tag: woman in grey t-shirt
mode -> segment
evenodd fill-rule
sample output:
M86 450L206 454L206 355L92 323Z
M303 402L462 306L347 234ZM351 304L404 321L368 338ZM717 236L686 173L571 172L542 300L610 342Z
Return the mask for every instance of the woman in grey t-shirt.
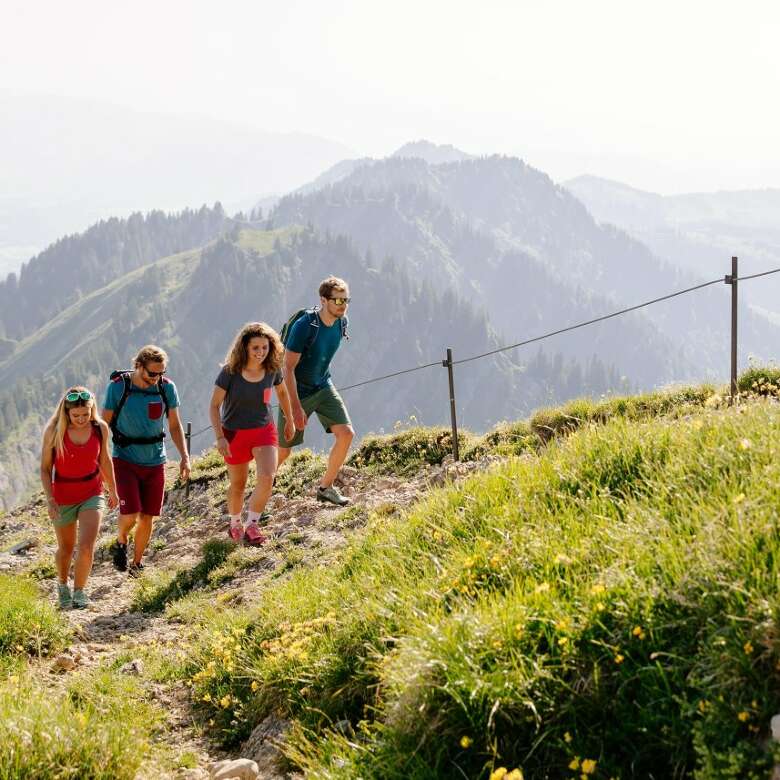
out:
M258 526L258 521L269 516L263 511L271 494L277 463L278 438L270 407L274 387L285 419L285 437L294 435L295 431L290 401L280 370L284 348L276 331L265 323L246 323L235 337L215 384L209 408L209 415L216 438L216 445L227 465L229 480L227 501L230 518L229 536L237 541L243 538L250 544L261 544L265 539ZM254 459L257 467L257 484L248 501L248 523L245 531L240 518L250 462Z

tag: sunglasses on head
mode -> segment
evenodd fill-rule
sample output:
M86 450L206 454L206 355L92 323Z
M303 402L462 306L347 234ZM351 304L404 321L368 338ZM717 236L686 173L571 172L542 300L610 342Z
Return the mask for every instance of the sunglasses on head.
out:
M66 394L65 399L68 402L76 402L80 400L87 401L92 399L92 394L88 391L74 391Z
M166 370L160 371L159 372L151 371L147 368L144 365L144 369L148 375L154 378L161 377L166 373Z
M334 297L327 300L334 302L338 306L345 305L351 302L351 297Z

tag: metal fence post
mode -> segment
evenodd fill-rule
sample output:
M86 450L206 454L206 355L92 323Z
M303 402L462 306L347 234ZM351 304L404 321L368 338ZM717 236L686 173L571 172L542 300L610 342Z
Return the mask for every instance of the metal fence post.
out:
M453 448L453 455L455 462L459 461L459 448L456 411L452 350L451 348L447 348L447 355L446 360L442 361L442 365L448 369L449 393Z
M731 257L732 264L731 275L726 275L724 280L726 284L731 284L731 354L730 377L730 405L734 404L738 393L737 380L737 342L738 286L738 257Z
M186 450L188 456L191 451L191 432L192 426L191 422L187 422L186 429L185 437L186 445ZM188 476L185 486L185 498L189 499L190 485L190 481Z

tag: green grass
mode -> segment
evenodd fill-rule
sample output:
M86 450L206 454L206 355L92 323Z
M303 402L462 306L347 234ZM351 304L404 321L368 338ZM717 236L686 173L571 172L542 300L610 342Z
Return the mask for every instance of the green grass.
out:
M547 445L540 455L512 460L457 487L439 490L404 517L374 516L365 535L352 541L335 565L293 574L266 590L245 633L227 642L225 633L200 645L194 693L227 742L240 740L268 713L282 711L299 725L288 755L313 777L487 777L495 767L522 767L528 777L568 777L574 759L596 761L596 777L765 777L775 757L765 748L770 716L780 710L780 541L776 530L780 502L780 409L760 402L738 410L702 409L706 394L677 396L686 413L631 423L618 417L602 424L580 423L575 433ZM662 399L650 407L634 406L637 416L673 412ZM352 738L329 728L345 718L357 734Z
M212 539L203 544L202 551L203 560L191 569L183 569L176 571L160 571L147 574L140 579L133 595L133 609L145 612L158 612L164 610L167 604L180 599L192 591L210 584L210 574L224 565L230 554L236 550L236 544L230 540Z
M67 622L43 596L37 583L22 576L14 576L2 574L0 578L0 657L6 656L25 655L37 657L48 655L63 648L70 639L70 631Z
M326 472L326 459L321 455L316 455L311 450L305 449L293 453L277 473L275 489L289 498L296 497L313 492L320 477Z
M777 396L780 392L780 367L774 366L756 366L751 367L738 377L738 390L741 394L770 396Z
M92 778L96 780L133 780L142 762L156 753L151 740L161 721L161 714L149 703L136 679L101 669L96 672L76 676L70 681L65 694L55 697L29 674L14 676L0 686L0 780L61 780L65 778Z

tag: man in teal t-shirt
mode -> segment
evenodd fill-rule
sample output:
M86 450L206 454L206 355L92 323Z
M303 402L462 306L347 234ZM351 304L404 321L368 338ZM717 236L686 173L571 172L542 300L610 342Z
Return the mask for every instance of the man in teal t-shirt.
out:
M174 383L165 378L168 356L161 348L148 344L136 354L134 372L118 376L109 383L104 398L102 416L112 429L114 470L120 503L117 538L113 548L113 562L117 569L138 577L143 569L142 557L150 538L154 519L161 511L164 494L166 452L163 439L167 406L169 431L181 457L179 468L182 482L189 478L190 466L179 410L179 399ZM134 528L134 556L129 568L127 560L128 533ZM125 396L126 378L129 383L128 391ZM120 409L122 396L126 399Z
M342 506L350 502L333 484L345 459L354 436L354 431L344 402L332 383L330 372L330 363L341 343L349 300L349 288L344 280L331 276L323 281L319 286L320 306L315 320L308 316L302 316L291 326L286 342L284 366L285 381L291 401L296 431L295 436L289 441L284 438L284 420L282 410L278 414L279 455L278 460L279 466L290 456L291 448L303 442L305 427L311 414L316 413L326 432L334 434L335 440L329 455L327 468L316 493L317 499Z

